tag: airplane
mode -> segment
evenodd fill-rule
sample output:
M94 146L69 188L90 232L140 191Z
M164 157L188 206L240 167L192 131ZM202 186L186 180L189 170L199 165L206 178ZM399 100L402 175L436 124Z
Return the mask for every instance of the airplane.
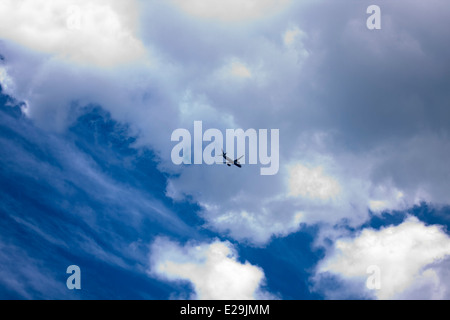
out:
M231 166L232 164L240 168L243 166L239 163L239 160L244 156L242 156L238 158L233 161L231 158L227 157L225 152L224 152L222 148L222 156L224 159L224 164L227 164L227 166Z

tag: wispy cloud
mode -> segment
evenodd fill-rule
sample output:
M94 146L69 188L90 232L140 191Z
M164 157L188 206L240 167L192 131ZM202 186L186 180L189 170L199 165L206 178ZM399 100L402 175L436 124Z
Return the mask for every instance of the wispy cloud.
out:
M2 159L1 177L2 181L2 202L0 209L2 216L2 254L0 260L4 266L1 277L11 292L8 296L15 296L23 298L70 298L75 296L68 293L64 280L65 267L75 262L96 261L132 272L145 274L147 250L141 241L150 241L155 234L164 231L170 234L195 237L196 231L180 218L152 191L135 185L132 179L127 178L127 174L142 174L132 165L125 168L120 165L114 166L112 160L120 155L110 153L107 145L93 145L82 136L72 136L81 145L96 148L97 152L87 154L67 135L50 134L35 127L26 118L9 115L6 111L18 110L18 107L2 106L0 124L3 135L0 139ZM105 131L97 132L91 127L92 131L83 133L88 135L101 133L113 144L120 144L120 140L128 137ZM53 260L45 262L46 257L55 251L62 252L65 257L60 259L57 268ZM128 142L121 145L124 153L132 150ZM93 125L93 122L80 121L79 126ZM104 118L93 118L104 123L108 120ZM164 181L162 176L160 190L164 190ZM21 265L18 273L15 264ZM63 276L54 276L61 271ZM109 167L109 171L105 171L105 166Z

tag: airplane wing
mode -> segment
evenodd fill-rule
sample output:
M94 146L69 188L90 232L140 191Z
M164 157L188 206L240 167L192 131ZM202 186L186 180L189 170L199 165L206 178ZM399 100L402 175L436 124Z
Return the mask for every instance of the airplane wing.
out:
M233 163L236 164L240 164L239 161L244 155L242 155L242 156L236 159Z
M233 160L227 156L225 156L226 160L230 163L233 164Z

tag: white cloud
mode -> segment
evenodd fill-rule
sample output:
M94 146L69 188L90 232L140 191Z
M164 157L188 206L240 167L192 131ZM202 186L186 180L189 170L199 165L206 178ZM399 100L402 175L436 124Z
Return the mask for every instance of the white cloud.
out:
M334 246L334 252L328 256L319 264L318 273L332 272L348 280L353 280L359 283L361 291L365 291L366 280L370 275L366 272L370 266L378 266L380 271L380 287L372 292L379 299L396 299L401 298L406 299L420 294L422 299L443 299L442 295L450 289L447 282L439 276L440 265L450 254L450 237L443 231L442 226L436 225L427 226L416 218L410 217L400 225L387 227L379 230L365 229L355 238L339 239ZM426 286L428 290L421 292L411 289Z
M221 67L214 71L209 78L208 81L228 88L234 91L238 90L244 92L250 86L255 85L258 87L262 86L267 81L264 67L260 64L249 64L236 57L227 58Z
M252 77L252 73L251 72L243 63L237 61L233 61L229 67L230 72L233 76L241 78L250 78Z
M197 17L217 19L224 21L238 21L255 19L273 12L279 10L289 4L290 0L230 0L226 1L216 0L210 0L206 1L198 0L173 0L171 1L187 13Z
M205 300L246 300L272 298L272 296L260 288L264 282L264 273L262 269L247 262L241 263L237 260L238 256L231 243L217 240L211 243L180 245L163 238L157 238L152 245L151 256L151 274L171 281L184 280L190 281L195 289L196 299Z
M211 106L207 98L203 95L195 95L188 89L183 95L182 99L179 103L179 118L180 124L187 128L192 126L194 122L200 119L204 122L209 123L225 124L230 127L233 127L233 117L229 114L223 112Z
M406 199L404 192L403 192L397 188L392 186L392 182L388 184L381 184L374 187L368 205L370 210L374 212L378 212L387 211L407 209L412 203L408 203L408 199Z
M299 40L303 40L301 39L305 37L305 33L297 27L293 27L285 31L285 32L283 35L283 41L286 46L291 46L297 42Z
M301 164L297 164L290 169L289 191L289 195L294 196L300 196L308 198L326 200L337 196L340 192L340 186L338 182L331 177L324 174L322 167L309 168Z
M248 211L244 209L229 210L202 204L202 207L207 208L204 213L204 217L208 221L207 225L215 230L226 233L234 239L245 241L249 241L253 244L258 245L266 244L273 237L282 237L300 230L300 224L303 220L303 213L289 210L284 211L273 208L269 209L266 207L277 206L276 201L267 201L258 207L253 207L252 211ZM284 205L280 201L277 205ZM287 203L283 203L288 207Z
M0 3L0 37L10 40L37 51L50 54L79 63L85 63L100 66L110 66L134 61L142 57L145 51L143 45L136 37L137 5L136 1L124 1L120 0L110 1L103 0L94 2L86 0L77 1L75 6L71 0L23 0L19 1L11 0L5 0Z
M0 66L0 84L5 92L8 93L14 92L13 91L14 85L13 81L8 74L6 69L4 66Z

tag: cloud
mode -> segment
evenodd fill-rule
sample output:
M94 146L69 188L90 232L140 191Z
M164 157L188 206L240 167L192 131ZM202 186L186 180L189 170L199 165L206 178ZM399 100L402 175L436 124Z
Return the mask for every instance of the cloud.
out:
M159 162L159 169L168 175L166 195L177 201L192 201L200 206L204 227L236 240L264 246L274 237L282 237L301 230L301 223L320 225L318 242L342 238L367 220L370 211L406 210L423 200L433 205L448 204L449 176L449 96L450 44L446 39L449 26L450 7L439 0L407 0L384 3L382 9L382 30L371 32L365 27L367 3L344 3L331 0L288 2L271 1L193 1L144 1L127 4L123 1L79 2L76 7L67 1L2 1L0 7L0 46L3 68L0 77L6 91L26 104L27 115L42 128L64 132L88 105L101 105L117 121L128 124L131 133L137 137L134 147L152 148ZM242 170L223 166L174 166L170 159L172 130L190 127L194 120L204 120L205 128L280 129L280 171L275 177L260 177L258 166L245 166ZM112 196L91 195L103 204L114 199L122 209L132 198L135 211L140 212L155 205L143 194L134 192L106 177L89 159L76 157L64 147L70 159L80 162L72 178L74 184L103 190ZM445 263L429 259L411 265L426 265L422 271L413 270L422 281L399 284L405 287L385 296L410 296L427 288L444 295ZM364 288L365 269L361 269L357 285L349 275L344 282L355 289ZM196 286L205 287L198 278L191 279L170 269L175 279L188 279ZM161 220L169 219L174 213L161 210ZM204 262L187 260L203 271ZM55 177L52 182L63 190L65 185ZM237 261L223 253L223 261ZM209 245L204 244L204 257L208 256ZM174 258L174 265L185 265Z
M171 131L186 124L187 119L199 120L209 115L213 125L222 128L235 128L248 122L242 119L247 117L249 113L236 114L237 106L233 103L228 105L233 109L221 108L227 101L218 101L214 95L218 93L217 86L223 84L223 88L238 89L240 97L249 89L258 95L261 89L265 90L271 83L264 82L267 66L278 75L289 69L289 65L295 61L285 49L265 41L257 44L248 57L252 58L262 50L271 61L250 63L239 55L220 53L215 64L208 60L195 61L195 65L205 64L206 68L190 68L185 62L188 56L184 54L174 61L167 52L168 43L149 42L147 37L145 44L158 47L162 63L153 68L145 64L125 69L117 68L98 69L87 66L80 66L71 59L65 59L56 52L56 56L49 59L45 54L27 51L11 42L6 42L3 47L8 63L8 73L14 82L14 97L27 102L27 113L41 128L62 131L79 115L80 108L90 104L100 105L110 112L113 117L119 121L129 123L131 130L139 136L136 146L150 146L161 159L161 168L171 173L181 171L181 175L187 176L201 172L201 168L196 168L188 173L182 168L173 167L170 162L170 139ZM196 201L216 205L221 202L225 205L230 198L225 199L222 192L210 186L217 184L215 180L208 179L208 184L204 183L200 190L207 198L195 197ZM174 181L170 181L168 185L173 187L174 192L168 193L189 196L199 188L196 183L189 182L184 190ZM247 211L254 215L258 210L249 203L245 208L240 207L239 202L229 207L229 212L240 212ZM228 36L225 44L215 43L221 46L236 46L235 39ZM277 224L277 233L286 234L282 222ZM211 45L198 47L198 52L208 51ZM216 82L219 71L225 71L226 76ZM235 197L239 189L227 191L228 196ZM256 192L254 184L246 183L252 194ZM272 61L285 66L279 70L272 65ZM240 41L247 41L245 35L248 31L244 30ZM149 34L159 29L152 25ZM252 238L252 233L245 233L243 237ZM272 191L268 188L264 193L269 196ZM19 36L14 43L23 43ZM190 25L184 28L188 32L192 31ZM267 225L269 221L261 221L260 225ZM270 231L263 239L270 239ZM281 29L276 33L281 40ZM289 224L296 219L288 217ZM50 43L44 36L43 42ZM211 214L211 222L216 219ZM253 196L247 199L258 200ZM217 85L201 88L215 83ZM176 17L174 12L168 13ZM236 117L240 118L238 123Z
M159 158L161 169L170 175L165 194L179 201L189 199L201 205L206 226L237 239L264 245L274 236L283 236L299 230L299 223L322 223L332 225L344 221L354 228L368 219L368 208L378 213L384 210L405 209L423 200L438 204L448 203L448 179L443 179L448 173L448 122L442 121L447 118L449 96L447 86L448 54L450 47L439 39L445 38L445 28L435 28L435 20L446 26L448 9L436 5L424 11L420 2L414 1L414 5L386 4L382 31L370 33L365 26L365 4L351 5L331 1L292 3L289 9L272 15L275 2L221 2L221 12L207 2L145 2L139 3L143 11L136 16L136 2L130 10L119 10L121 2L111 2L111 9L117 16L111 23L154 53L158 63L150 64L147 56L127 68L114 67L99 69L74 63L79 48L72 48L67 60L50 36L41 38L42 45L57 56L50 59L45 54L25 50L16 44L26 45L20 34L2 44L8 76L16 98L27 101L28 115L43 128L64 130L78 114L81 107L91 104L101 105L118 121L129 124L132 132L138 136L135 147L151 147ZM260 177L256 166L247 166L240 171L214 166L174 166L170 159L172 130L190 127L194 120L204 120L205 126L223 129L232 128L280 129L280 171L276 177ZM255 18L240 6L260 6L258 23L215 23L220 19L230 22L231 16L217 17L223 11L246 22ZM92 40L89 34L77 33L87 44ZM289 171L297 164L309 169ZM64 18L61 23L66 33L78 30L67 30Z
M12 92L13 88L13 81L9 76L5 67L0 65L0 84L5 92Z
M22 117L14 117L7 113L15 107L9 106L1 106L0 126L4 133L0 138L2 165L2 192L5 205L0 208L8 222L0 226L8 230L9 223L25 231L26 237L17 240L26 252L29 248L25 243L31 237L39 239L38 243L85 256L122 268L131 268L146 255L140 252L134 253L129 250L129 231L138 234L152 230L165 230L169 233L194 235L191 228L166 206L163 199L158 198L151 189L143 188L132 179L128 180L123 178L144 174L131 163L137 161L126 137L122 136L124 128L108 118L106 114L91 112L79 120L64 137L41 130ZM115 148L120 145L119 153L112 152ZM103 144L95 141L104 137ZM150 170L148 158L146 170ZM153 176L154 184L157 178Z
M267 299L273 297L262 289L265 279L263 269L246 262L242 263L238 261L237 253L232 244L227 241L223 242L217 240L213 242L196 244L190 243L183 246L164 238L156 238L151 247L151 274L170 281L190 281L195 289L195 298L202 300L242 300Z
M255 19L268 14L271 14L275 11L279 10L289 4L290 0L261 0L257 1L253 0L231 0L227 1L213 0L208 1L194 0L172 0L172 2L178 6L184 11L194 16L205 18L216 19L229 22Z
M301 38L305 37L305 33L300 29L297 27L292 27L285 31L285 32L283 36L283 41L285 45L289 47L293 45L299 40L301 40Z
M0 236L0 260L2 263L2 267L0 271L0 282L3 288L1 294L9 293L11 299L45 299L51 296L61 299L71 299L70 291L66 289L63 282L57 278L61 278L52 270L48 266L43 266L39 257L32 257L27 250L21 247L8 243L8 239ZM8 295L1 298L8 299Z
M0 5L0 37L14 41L33 50L54 55L80 63L98 66L111 66L131 62L143 57L145 51L143 46L136 36L136 27L135 22L138 16L138 10L136 1L98 1L94 2L86 0L74 2L67 0L60 1L26 0L16 1L4 0Z
M253 77L251 72L246 65L239 61L232 61L226 66L225 66L223 71L221 72L226 76L231 76L239 78L249 78Z
M366 284L371 272L370 267L375 266L379 269L380 283L379 289L372 289L372 293L379 299L417 299L446 299L450 293L447 280L449 276L441 271L447 265L450 254L450 238L444 231L442 226L436 225L427 225L413 217L409 217L404 222L397 226L386 227L379 230L369 229L363 229L357 237L340 239L335 242L333 252L327 255L324 260L319 263L317 271L319 277L327 273L335 274L344 279L354 281L359 287L360 292L367 292ZM425 290L416 290L423 287Z
M290 171L290 176L289 187L290 191L289 194L293 196L300 196L315 199L320 199L325 200L337 196L340 192L340 186L336 180L323 174L323 167L309 168L297 163Z

